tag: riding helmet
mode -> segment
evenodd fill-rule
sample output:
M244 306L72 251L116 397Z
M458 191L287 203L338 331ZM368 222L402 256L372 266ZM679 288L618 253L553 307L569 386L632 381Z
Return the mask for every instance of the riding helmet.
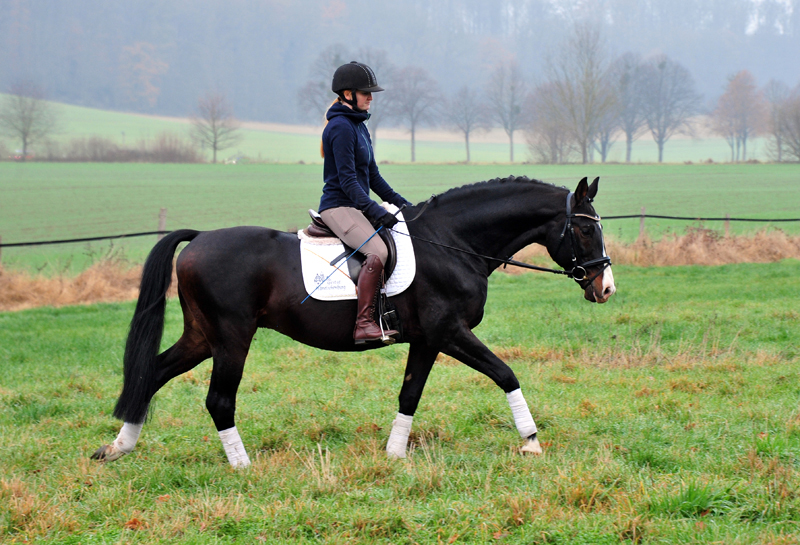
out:
M374 71L368 65L354 61L349 63L341 66L335 71L332 81L332 91L337 94L341 94L345 90L357 90L366 93L379 92L385 90L378 85Z

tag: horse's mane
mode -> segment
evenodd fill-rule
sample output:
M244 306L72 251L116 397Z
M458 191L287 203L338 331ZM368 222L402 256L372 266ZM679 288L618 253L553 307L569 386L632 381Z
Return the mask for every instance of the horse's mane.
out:
M553 184L534 179L529 178L525 176L514 176L512 175L504 178L496 178L484 181L462 185L458 187L452 188L442 193L435 195L436 200L444 199L445 200L456 197L461 198L483 190L487 188L497 187L506 184L530 184L539 187L546 187L560 189L567 189L562 186L557 186Z

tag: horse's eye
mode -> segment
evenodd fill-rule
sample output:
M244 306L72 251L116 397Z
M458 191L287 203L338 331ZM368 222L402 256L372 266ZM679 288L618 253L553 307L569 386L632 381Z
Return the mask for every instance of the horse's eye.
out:
M584 236L591 237L594 231L594 225L589 225L585 226L581 226L580 228L581 232Z

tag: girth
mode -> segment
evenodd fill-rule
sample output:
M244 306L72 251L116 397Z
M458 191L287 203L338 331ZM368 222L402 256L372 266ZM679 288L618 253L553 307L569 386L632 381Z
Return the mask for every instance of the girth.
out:
M388 250L387 261L384 267L384 277L387 281L394 270L397 260L397 251L394 238L391 234L389 229L382 229L376 233L384 242ZM309 214L311 218L311 224L305 229L305 233L311 237L324 238L338 238L336 234L328 227L316 211L309 209ZM358 275L365 260L366 256L360 252L356 252L347 262L349 274L353 282L357 284ZM335 267L339 262L352 254L355 249L342 242L345 251L332 260L330 264Z

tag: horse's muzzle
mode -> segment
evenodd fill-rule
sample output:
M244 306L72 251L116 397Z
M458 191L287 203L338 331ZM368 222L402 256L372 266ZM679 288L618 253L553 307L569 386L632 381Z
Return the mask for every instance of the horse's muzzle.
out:
M610 267L608 267L584 289L584 297L587 301L601 304L607 302L616 291L613 275Z

